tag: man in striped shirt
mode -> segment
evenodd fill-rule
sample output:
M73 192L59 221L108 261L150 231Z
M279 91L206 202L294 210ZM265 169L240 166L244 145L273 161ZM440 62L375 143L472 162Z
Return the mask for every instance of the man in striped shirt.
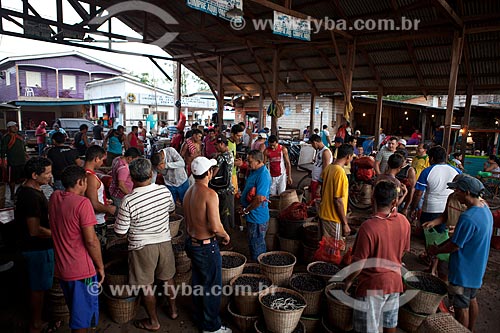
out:
M174 320L178 315L175 301L174 290L175 261L171 243L171 238L169 226L169 213L176 208L170 192L165 186L151 184L152 169L151 162L143 158L138 158L130 163L129 167L131 177L134 183L134 188L132 192L124 197L116 220L114 229L117 234L124 235L128 232L129 248L129 284L139 286L144 292L143 301L149 317L135 322L136 328L154 331L161 329L157 314L155 296L152 292L155 279L164 281L165 291L169 298L170 316Z

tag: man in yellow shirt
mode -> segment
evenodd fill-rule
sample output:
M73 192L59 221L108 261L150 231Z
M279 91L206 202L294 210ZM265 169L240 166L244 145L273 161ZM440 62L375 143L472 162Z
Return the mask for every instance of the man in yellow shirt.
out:
M429 145L427 144L420 143L417 147L417 153L415 157L413 158L412 162L412 166L415 170L416 175L416 179L418 179L420 175L421 172L430 165L429 158L427 154L427 150L429 149Z
M353 158L353 147L348 144L342 144L337 150L337 157L334 163L326 167L321 174L322 188L322 197L319 210L320 224L321 232L322 236L333 237L339 240L343 236L349 235L350 231L347 218L348 198L348 180L344 168L344 166L350 163Z

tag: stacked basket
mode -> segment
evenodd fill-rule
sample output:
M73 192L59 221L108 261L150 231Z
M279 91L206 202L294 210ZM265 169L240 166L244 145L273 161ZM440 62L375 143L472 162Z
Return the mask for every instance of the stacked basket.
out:
M412 293L412 297L408 304L399 310L399 315L398 326L408 332L416 332L429 315L435 314L438 308L440 303L447 293L447 286L443 281L429 273L413 271L409 271L403 277L403 281L406 287L406 294Z
M260 292L268 289L272 285L272 281L264 275L258 274L242 274L233 278L230 283L233 290L233 301L229 304L228 309L229 314L233 317L233 320L242 332L247 332L252 330L254 324L261 312L258 297Z
M136 314L139 302L139 297L136 295L129 294L130 289L127 291L128 281L128 264L126 260L122 259L118 259L105 264L105 271L106 275L105 279L106 289L105 287L104 295L109 314L112 320L119 324L126 323L133 319Z
M303 256L303 262L307 264L313 261L314 255L319 246L320 239L319 224L318 222L307 222L303 224L301 235L302 233Z
M343 303L335 297L335 295L331 292L337 289L337 292L344 292L337 288L336 283L332 283L325 288L325 294L327 301L327 307L326 320L324 320L323 325L333 331L332 327L338 329L345 331L350 331L353 327L353 309L349 306Z
M277 249L278 248L277 244L278 240L278 230L279 226L278 222L279 210L277 209L270 209L269 211L270 217L267 230L266 233L265 239L267 251L273 251Z
M312 333L318 331L320 322L319 319L322 312L322 308L324 299L324 289L326 285L325 281L321 278L315 277L307 273L295 273L290 279L289 284L292 289L300 293L306 301L307 305L303 312L301 320L305 325L308 332Z
M257 259L260 265L261 272L269 278L270 278L274 285L279 286L283 286L287 284L289 279L293 272L294 267L296 263L296 257L292 254L287 252L281 251L271 251L273 252L262 253ZM279 259L277 263L273 263L274 259L275 258Z
M229 284L232 279L237 276L243 273L243 270L246 263L247 259L244 255L237 252L229 251L222 251L220 252L222 259L222 287ZM221 313L227 310L231 295L223 294L221 300Z
M292 333L299 324L300 318L307 304L306 301L301 294L290 289L274 287L261 292L259 295L259 300L263 314L265 325L269 331L283 333Z

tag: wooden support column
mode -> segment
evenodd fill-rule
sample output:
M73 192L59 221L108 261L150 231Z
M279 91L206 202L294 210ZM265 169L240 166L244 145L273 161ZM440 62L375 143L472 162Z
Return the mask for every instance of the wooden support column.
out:
M377 98L376 110L374 136L374 149L378 149L376 148L380 145L379 138L379 131L381 127L382 114L383 106L383 90L380 86L379 88Z
M260 89L259 100L259 116L258 118L259 124L258 128L259 130L264 128L265 126L265 113L266 115L264 108L264 88L261 87Z
M311 92L311 100L310 117L310 124L309 122L310 129L310 133L312 133L314 129L314 124L315 106L315 98L316 96L314 92Z
M466 102L465 106L463 122L462 127L462 131L461 152L462 157L463 155L463 159L464 161L466 151L468 132L471 114L471 109L473 90L473 85L469 83L467 87L466 98Z
M272 94L271 92L273 102L276 103L278 102L278 92L279 70L279 51L277 47L274 51L273 62L273 75ZM271 134L277 135L278 133L278 119L276 116L272 116L271 121Z
M352 94L352 81L355 62L356 52L356 46L355 41L353 43L348 45L347 60L345 75L345 108L344 117L347 121L351 122L352 116L352 106L351 102Z
M223 80L223 66L222 62L223 60L221 56L219 56L217 60L217 103L218 123L220 128L222 128L223 122L224 101Z
M464 36L460 32L455 32L452 48L451 68L450 73L448 95L447 105L444 129L443 146L449 153L450 144L451 128L453 116L453 111L454 101L456 90L457 80L460 61L462 53Z
M181 78L181 66L182 66L180 62L174 62L173 64L174 76L173 86L174 94L174 115L175 121L179 121L180 118L181 106L177 101L181 102L181 85L182 87ZM187 113L185 117L188 117Z

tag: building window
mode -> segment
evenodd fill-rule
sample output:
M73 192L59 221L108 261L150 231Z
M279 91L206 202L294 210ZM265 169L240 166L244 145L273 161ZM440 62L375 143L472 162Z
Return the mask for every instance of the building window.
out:
M72 75L62 75L62 89L67 90L76 90L76 76Z
M6 72L5 70L5 76L6 86L10 86L11 85L10 72L8 69Z
M41 74L42 73L38 72L26 71L26 86L29 87L42 87Z

